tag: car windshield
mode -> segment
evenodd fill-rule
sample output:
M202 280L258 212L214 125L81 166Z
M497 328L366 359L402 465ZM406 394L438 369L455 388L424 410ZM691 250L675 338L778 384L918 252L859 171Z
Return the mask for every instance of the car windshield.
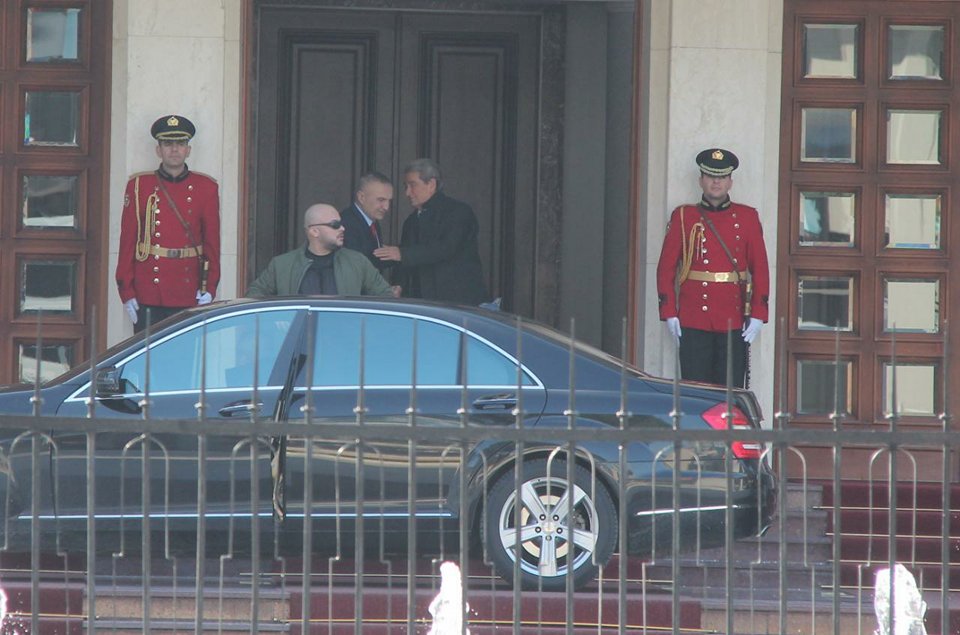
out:
M41 385L45 386L64 383L89 369L90 359L88 358L82 361L58 376L43 381ZM112 346L103 353L97 356L98 362L98 366L102 366L102 360L109 359L128 347L136 341L141 338L141 334L136 334Z
M103 367L103 360L108 360L114 357L144 337L144 332L136 333L113 345L96 357L98 367ZM89 369L90 359L86 358L82 361L60 375L42 382L43 386L63 383ZM182 311L170 317L157 324L165 328L167 324L171 324L189 318L194 313L187 311Z

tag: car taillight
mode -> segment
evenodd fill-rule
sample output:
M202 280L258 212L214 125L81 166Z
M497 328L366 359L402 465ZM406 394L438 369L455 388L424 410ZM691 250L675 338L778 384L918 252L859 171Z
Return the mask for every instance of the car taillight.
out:
M725 430L729 428L727 424L727 404L719 403L704 412L701 417L715 430ZM734 457L741 459L760 459L761 445L756 442L735 441L731 444ZM744 412L735 406L731 406L729 413L732 418L732 429L752 429L748 418Z

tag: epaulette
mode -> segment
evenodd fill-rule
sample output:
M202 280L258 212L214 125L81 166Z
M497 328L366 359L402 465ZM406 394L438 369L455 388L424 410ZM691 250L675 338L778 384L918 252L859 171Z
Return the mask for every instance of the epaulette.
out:
M143 171L132 174L128 177L128 181L132 180L138 177L146 176L151 175L155 175L155 171Z
M208 174L192 170L191 169L191 174L197 175L203 177L204 177L212 181L216 184L218 183L216 179Z

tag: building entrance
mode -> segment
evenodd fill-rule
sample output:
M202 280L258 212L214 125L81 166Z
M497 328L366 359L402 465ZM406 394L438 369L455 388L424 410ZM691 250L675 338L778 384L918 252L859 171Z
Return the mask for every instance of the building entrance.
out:
M557 227L546 219L555 215L559 200L544 197L543 185L557 179L558 163L540 160L541 143L558 133L543 128L560 104L542 104L542 90L552 82L541 52L542 32L551 10L459 13L387 9L265 8L260 11L259 30L255 202L249 274L262 270L271 256L302 243L302 212L313 202L328 202L342 209L351 202L358 176L375 169L399 183L404 164L417 157L430 157L441 163L446 191L471 204L479 217L481 256L487 284L494 296L503 296L506 309L552 321L556 298L537 286L540 279L555 280L557 266L538 245L556 238ZM384 225L385 242L396 245L403 220L412 210L397 187L394 206Z

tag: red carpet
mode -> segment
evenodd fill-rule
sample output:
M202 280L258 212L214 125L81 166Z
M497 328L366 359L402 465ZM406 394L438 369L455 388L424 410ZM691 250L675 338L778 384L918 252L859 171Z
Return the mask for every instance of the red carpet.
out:
M311 635L355 632L355 585L342 578L331 586L326 585L327 578L314 567L314 580L310 601ZM500 582L486 577L470 581L467 591L469 610L468 624L472 633L513 632L513 591ZM406 578L402 577L392 588L381 580L362 588L362 633L405 633L407 615ZM567 604L565 593L525 591L522 596L520 614L520 630L548 634L565 632ZM618 621L618 599L615 591L599 595L595 585L586 590L575 594L573 610L574 633L616 633ZM639 590L631 590L628 595L626 628L632 632L647 627L671 628L672 598L668 593L647 593L645 604ZM428 605L438 592L422 577L423 588L417 588L415 615L424 631L429 623ZM680 632L698 629L700 625L700 607L698 602L684 601L680 607ZM291 592L291 634L301 634L303 597L300 591ZM418 575L429 572L429 563L419 567ZM471 565L471 572L487 568ZM337 569L351 565L345 562L337 564ZM322 570L326 574L326 561Z
M945 580L950 591L960 591L960 484L949 485L949 504L944 508L944 487L938 483L898 483L895 488L896 512L891 514L889 487L886 482L843 481L836 498L832 482L823 482L823 508L828 514L827 533L840 543L840 587L872 593L876 570L888 567L891 547L897 562L901 563L915 576L919 589L926 594L928 606L925 618L928 635L940 634L942 612L939 606L939 593ZM960 605L950 608L949 633L960 633ZM836 530L833 512L834 499L840 503L839 534ZM949 536L943 537L942 524L945 513L949 518ZM941 560L945 540L948 547L946 563ZM891 525L895 529L891 546ZM936 601L937 607L932 606L931 600Z

